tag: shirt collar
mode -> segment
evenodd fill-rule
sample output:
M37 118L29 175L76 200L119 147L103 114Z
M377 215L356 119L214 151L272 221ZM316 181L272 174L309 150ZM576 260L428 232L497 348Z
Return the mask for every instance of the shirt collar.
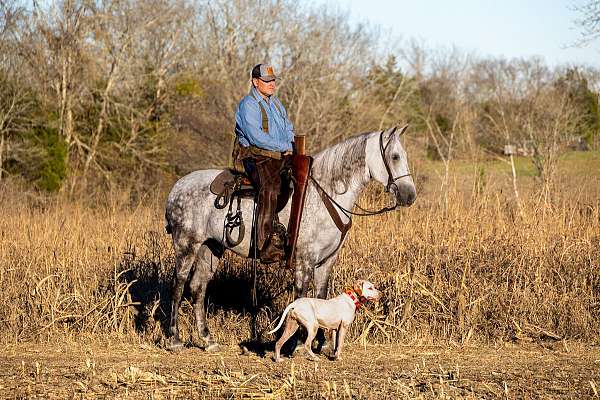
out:
M252 96L260 102L260 101L264 101L265 103L270 104L270 99L268 100L264 98L263 97L260 93L256 87L252 86L250 91L251 95Z

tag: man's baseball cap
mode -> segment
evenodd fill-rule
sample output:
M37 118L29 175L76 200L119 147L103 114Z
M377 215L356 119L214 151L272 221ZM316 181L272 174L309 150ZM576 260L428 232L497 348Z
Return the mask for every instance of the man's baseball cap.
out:
M265 64L257 64L252 70L252 78L257 78L263 81L268 82L275 80L276 78L274 71L272 66Z

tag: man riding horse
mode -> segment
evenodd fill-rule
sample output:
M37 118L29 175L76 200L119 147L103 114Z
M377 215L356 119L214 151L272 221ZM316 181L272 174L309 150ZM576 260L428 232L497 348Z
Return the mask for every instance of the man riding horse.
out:
M235 128L236 140L233 157L234 169L246 173L258 191L257 217L256 221L257 231L255 247L259 252L259 258L266 263L277 261L285 254L284 243L285 227L279 223L276 212L279 196L285 196L285 202L289 193L281 194L282 188L289 189L289 181L286 173L289 169L294 140L293 126L282 103L274 94L277 79L271 66L264 64L258 64L251 71L252 87L249 94L240 101L236 114L236 124Z

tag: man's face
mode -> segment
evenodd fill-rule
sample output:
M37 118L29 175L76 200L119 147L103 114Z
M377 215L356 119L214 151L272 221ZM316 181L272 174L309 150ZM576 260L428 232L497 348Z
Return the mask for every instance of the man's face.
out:
M274 94L275 90L275 80L268 82L266 82L262 80L257 78L253 78L252 80L254 85L260 93L264 96L269 97Z

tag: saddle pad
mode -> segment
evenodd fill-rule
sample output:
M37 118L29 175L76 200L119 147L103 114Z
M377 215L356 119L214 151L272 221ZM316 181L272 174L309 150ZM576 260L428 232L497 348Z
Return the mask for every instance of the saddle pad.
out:
M219 174L213 180L210 185L210 190L213 194L217 195L222 194L226 187L233 187L236 175L229 169L225 169ZM246 176L244 176L242 182L241 189L254 189L250 182Z

